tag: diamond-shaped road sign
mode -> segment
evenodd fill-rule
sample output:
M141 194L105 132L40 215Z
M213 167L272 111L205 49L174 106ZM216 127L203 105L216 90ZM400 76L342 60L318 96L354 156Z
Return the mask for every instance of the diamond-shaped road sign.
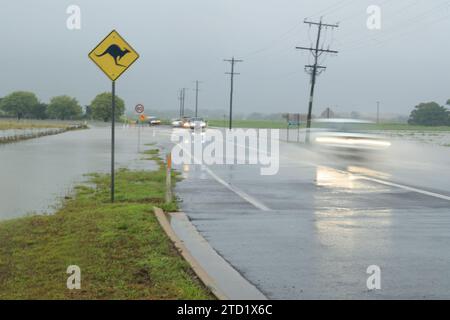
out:
M99 43L89 54L89 58L113 81L120 77L139 57L139 55L114 29L110 34Z

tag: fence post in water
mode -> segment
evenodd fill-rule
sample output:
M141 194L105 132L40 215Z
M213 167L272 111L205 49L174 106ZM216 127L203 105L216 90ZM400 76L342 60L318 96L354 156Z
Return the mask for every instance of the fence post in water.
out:
M165 197L166 203L170 203L172 200L172 193L171 174L171 170L172 164L171 153L168 153L166 157L166 192Z

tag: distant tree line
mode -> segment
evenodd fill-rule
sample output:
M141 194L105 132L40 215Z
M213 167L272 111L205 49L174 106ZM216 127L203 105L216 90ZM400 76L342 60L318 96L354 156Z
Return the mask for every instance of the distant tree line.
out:
M19 120L24 119L46 119L69 120L82 120L80 119L107 121L111 120L111 111L112 97L111 93L101 93L95 97L89 106L86 106L84 112L82 107L79 103L76 98L65 95L58 96L51 98L49 103L40 102L36 95L32 92L20 91L16 91L0 99L0 116L7 117L13 117ZM116 96L116 117L117 119L124 114L125 108L125 103L121 98Z
M426 103L421 103L415 107L411 113L409 118L408 123L412 125L435 126L450 126L450 111L446 106L442 106L435 102L428 102ZM450 106L450 98L445 105Z

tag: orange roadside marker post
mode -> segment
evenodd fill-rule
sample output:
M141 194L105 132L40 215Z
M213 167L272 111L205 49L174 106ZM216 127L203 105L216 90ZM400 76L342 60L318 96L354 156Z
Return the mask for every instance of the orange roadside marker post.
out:
M171 174L172 162L171 153L168 153L166 157L166 198L165 196L166 203L170 203L172 200L172 193L171 178Z

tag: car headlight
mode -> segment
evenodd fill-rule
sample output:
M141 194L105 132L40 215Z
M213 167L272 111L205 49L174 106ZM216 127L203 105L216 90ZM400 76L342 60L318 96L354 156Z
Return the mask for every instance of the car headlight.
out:
M317 137L315 141L320 144L340 144L354 146L361 146L382 147L386 147L386 148L391 146L391 142L382 140L368 139L347 138L337 137Z

